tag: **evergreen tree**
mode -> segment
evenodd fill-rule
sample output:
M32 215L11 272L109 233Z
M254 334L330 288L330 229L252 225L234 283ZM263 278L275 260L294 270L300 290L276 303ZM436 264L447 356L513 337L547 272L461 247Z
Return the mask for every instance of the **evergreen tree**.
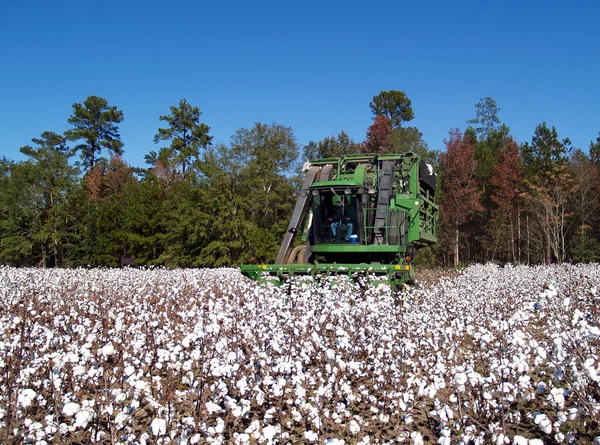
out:
M33 226L35 221L36 209L30 204L35 201L31 195L31 189L28 184L30 175L27 166L22 163L17 164L3 157L0 161L0 263L15 266L29 266L35 263L34 249L32 236L34 231Z
M27 181L33 201L31 203L37 212L37 228L32 235L39 252L39 265L64 266L66 262L64 246L71 239L70 226L71 218L68 207L68 195L75 185L77 170L69 164L70 152L66 144L66 139L62 136L52 132L43 132L41 137L32 139L34 146L24 146L19 150L30 158L22 166L28 169L28 177Z
M486 140L492 132L500 130L500 120L498 116L500 109L493 98L489 97L483 97L476 105L476 117L467 121L468 124L480 125L474 129L480 140Z
M528 234L527 241L530 246L527 251L528 255L532 253L546 264L550 264L553 260L564 261L568 247L567 238L569 227L573 222L570 202L577 186L568 170L569 156L571 152L571 144L568 138L559 141L557 131L553 126L550 130L545 122L536 127L531 144L526 143L521 146L521 151L527 178L523 195L529 218L527 229Z
M536 127L531 144L525 143L521 146L521 150L525 167L530 175L550 174L559 168L568 164L569 156L572 150L570 140L566 138L560 141L555 127L549 128L545 122Z
M391 90L389 91L381 91L378 95L373 97L370 107L375 117L378 116L384 116L389 119L393 129L401 127L404 122L408 122L414 118L414 114L411 101L403 91Z
M82 161L82 167L86 171L92 168L98 160L97 156L103 149L107 149L111 154L119 155L123 153L123 143L121 142L117 124L121 123L123 119L123 113L114 106L109 106L105 99L97 96L89 96L82 104L78 103L73 104L73 114L69 117L68 122L73 128L65 132L66 139L73 141L84 141L75 146L75 151L79 151Z
M152 152L146 156L146 162L153 164L159 161L166 167L184 176L192 163L199 159L200 149L204 149L211 144L212 138L209 134L210 126L200 122L200 109L189 104L186 99L182 99L177 107L173 106L169 107L172 114L160 116L159 120L167 122L168 127L158 129L158 133L154 137L154 142L170 141L170 146L160 148L159 154Z
M303 154L303 159L307 161L333 157L339 157L347 154L358 153L361 151L361 145L350 138L346 132L342 130L337 136L327 137L318 142L311 141L304 147Z
M600 164L600 135L596 138L596 142L590 142L590 146L589 149L590 153L590 157L593 163Z

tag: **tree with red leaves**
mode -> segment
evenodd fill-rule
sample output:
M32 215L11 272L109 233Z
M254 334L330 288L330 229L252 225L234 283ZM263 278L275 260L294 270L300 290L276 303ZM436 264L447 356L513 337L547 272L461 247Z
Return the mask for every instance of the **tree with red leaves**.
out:
M491 180L492 191L490 197L494 207L491 224L494 252L502 253L513 262L520 258L516 250L520 236L520 231L515 235L515 225L519 225L519 196L521 185L524 175L518 146L511 138L507 138L500 150L498 163L495 168Z
M385 153L391 151L391 141L390 137L392 132L392 127L390 119L384 116L376 116L372 125L367 128L366 139L363 145L363 151L370 153Z
M461 232L461 228L472 219L476 212L484 211L481 201L481 192L475 176L476 165L475 154L475 142L470 134L462 134L458 128L449 131L449 139L444 141L446 145L446 152L440 156L441 165L443 173L443 182L442 186L443 194L440 209L441 222L448 232L453 252L453 262L456 267L459 263L459 251Z

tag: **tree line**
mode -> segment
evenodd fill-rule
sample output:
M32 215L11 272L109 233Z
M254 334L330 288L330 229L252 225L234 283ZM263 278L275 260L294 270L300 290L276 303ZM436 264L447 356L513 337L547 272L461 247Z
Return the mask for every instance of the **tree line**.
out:
M153 141L161 147L145 155L148 168L132 168L124 159L124 146L117 127L124 119L123 111L94 95L75 105L67 121L71 127L63 134L47 131L19 150L27 157L18 163L5 157L0 160L0 263L15 266L59 267L136 265L176 267L208 267L235 266L248 261L273 262L287 225L302 174L301 165L307 160L359 152L395 153L414 152L436 167L441 185L438 199L441 215L438 246L420 251L417 261L424 265L451 265L481 261L533 263L600 261L600 137L590 144L589 155L572 147L568 139L559 139L556 129L543 123L536 128L531 141L518 145L498 116L499 108L490 97L481 99L467 131L451 130L442 152L429 149L418 129L408 124L414 117L411 101L404 92L392 90L375 95L370 105L374 121L367 127L364 141L353 141L345 132L300 146L291 128L277 123L259 123L236 131L228 144L214 144L208 124L201 122L201 110L184 99L159 118L160 124Z

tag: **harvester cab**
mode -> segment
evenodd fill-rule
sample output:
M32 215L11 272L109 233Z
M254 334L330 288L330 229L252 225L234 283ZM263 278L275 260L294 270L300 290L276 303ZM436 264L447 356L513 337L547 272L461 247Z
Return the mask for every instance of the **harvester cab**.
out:
M344 275L350 277L364 276L393 286L412 281L415 274L410 262L418 248L436 243L438 208L435 202L436 177L430 165L424 163L414 153L388 155L360 154L319 160L312 163L306 173L298 199L275 263L268 265L244 265L240 268L243 274L260 282L269 281L279 282L296 275Z

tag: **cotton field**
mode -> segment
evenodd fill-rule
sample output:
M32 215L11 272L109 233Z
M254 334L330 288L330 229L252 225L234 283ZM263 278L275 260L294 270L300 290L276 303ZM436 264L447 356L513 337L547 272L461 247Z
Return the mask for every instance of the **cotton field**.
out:
M279 288L260 287L234 270L45 270L0 268L0 443L214 444L297 443L342 444L395 443L416 444L600 444L600 266L506 267L473 266L455 276L419 283L415 288L394 297L387 287L328 281L290 283Z

